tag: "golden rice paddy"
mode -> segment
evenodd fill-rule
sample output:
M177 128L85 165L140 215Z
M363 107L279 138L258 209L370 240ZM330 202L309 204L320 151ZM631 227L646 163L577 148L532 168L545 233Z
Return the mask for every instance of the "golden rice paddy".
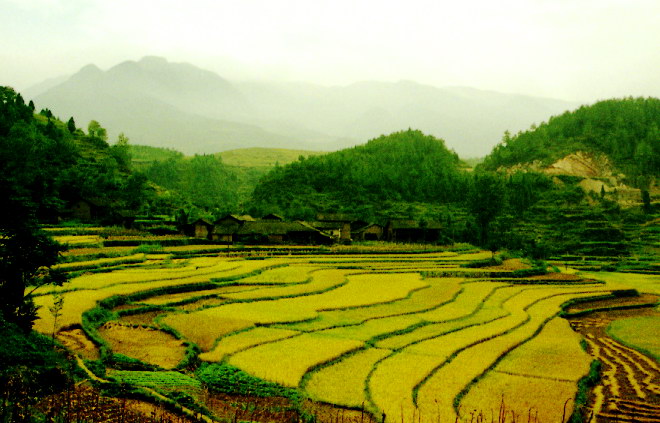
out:
M517 418L526 418L529 409L538 414L538 422L561 420L565 400L574 397L578 379L588 372L589 358L579 345L581 338L557 315L562 304L571 299L607 293L615 288L639 285L649 292L656 291L656 278L624 279L615 274L607 276L605 285L544 285L540 282L516 284L504 279L484 278L479 269L460 269L467 278L421 276L426 273L458 269L459 263L490 258L491 252L456 253L431 251L419 254L392 253L295 254L251 260L225 254L226 246L164 247L157 256L135 255L73 263L64 269L114 266L103 273L89 273L76 277L60 288L39 288L34 302L41 307L36 327L43 334L82 325L82 314L108 297L123 296L136 313L150 312L153 328L131 328L112 322L99 330L114 352L172 369L183 358L183 341L194 343L203 351L199 356L202 361L227 363L259 378L298 389L314 400L354 408L365 407L374 414L386 413L388 421L469 419L475 409L486 415L499 409L502 398ZM65 300L55 323L53 293L59 294ZM204 251L205 257L177 258L168 253ZM172 328L182 339L175 339L156 328ZM121 264L132 259L145 261L121 268ZM93 234L70 242L91 242ZM489 270L506 273L512 270L504 266Z

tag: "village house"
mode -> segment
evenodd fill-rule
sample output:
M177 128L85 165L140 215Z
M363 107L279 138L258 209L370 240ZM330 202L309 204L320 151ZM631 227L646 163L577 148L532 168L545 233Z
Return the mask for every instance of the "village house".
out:
M246 222L255 220L252 217L247 215L243 216L229 214L220 218L214 222L214 227L211 236L212 240L224 243L233 243L237 241L236 235L241 226Z
M414 243L422 243L435 242L439 240L442 226L439 222L431 221L399 220L390 220L385 227L385 231L386 239L391 242Z
M327 244L332 243L332 239L314 228L301 222L287 222L272 220L263 220L259 221L246 222L240 227L236 233L236 241L248 244L269 244L276 243L315 244Z
M310 224L320 230L330 233L339 240L343 242L350 242L352 238L351 231L366 225L368 223L344 214L337 213L335 214L321 214L317 215L317 221Z
M83 199L81 198L71 203L70 208L64 213L69 217L73 219L78 220L81 222L89 222L98 220L104 217L107 213L104 205L99 201L91 199Z
M385 228L381 225L373 223L352 231L353 236L353 240L360 241L379 241L384 239Z
M214 226L212 223L205 219L200 218L191 224L184 226L184 233L188 236L205 239L211 239L211 235L213 231Z

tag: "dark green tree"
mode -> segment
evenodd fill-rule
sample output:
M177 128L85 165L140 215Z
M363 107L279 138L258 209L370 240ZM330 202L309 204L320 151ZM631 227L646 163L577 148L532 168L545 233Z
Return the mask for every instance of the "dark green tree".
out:
M76 127L75 122L73 117L69 117L71 118L67 121L67 128L70 133L74 133L76 129Z
M116 143L110 147L110 153L113 157L121 169L125 171L129 171L131 164L131 156L129 142L129 140L122 131L118 136Z
M479 244L486 247L489 241L489 226L491 222L500 212L504 204L504 185L501 177L497 174L482 172L474 173L473 185L469 195L468 204L470 210L475 217L479 233L478 236Z
M0 312L5 320L13 323L27 331L31 328L36 316L36 310L30 294L36 287L50 283L62 284L65 280L64 274L52 269L59 259L59 254L66 248L53 240L37 226L33 208L25 197L21 197L9 184L7 179L0 181L0 195L4 199L0 221Z
M648 190L642 190L641 193L643 206L642 206L645 213L647 214L651 214L652 212L651 202L650 195Z
M88 134L90 137L99 139L105 141L107 141L107 132L105 128L101 127L101 125L96 120L92 120L88 125Z

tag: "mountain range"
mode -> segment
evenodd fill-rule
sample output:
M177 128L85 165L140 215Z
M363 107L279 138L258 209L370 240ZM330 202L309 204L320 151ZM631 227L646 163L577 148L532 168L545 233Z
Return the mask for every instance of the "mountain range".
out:
M409 128L416 128L445 140L448 146L463 157L484 156L499 142L505 129L515 133L579 105L573 102L459 87L439 88L410 81L388 82L365 81L343 86L330 87L306 83L257 81L231 82L214 73L186 63L172 63L163 58L149 56L137 61L125 61L105 71L90 63L72 76L49 79L24 91L25 97L34 101L38 108L46 107L63 119L73 116L78 125L83 127L91 120L100 121L112 138L123 131L133 143L177 149L185 153L213 153L235 148L266 147L331 151L363 143L382 134Z

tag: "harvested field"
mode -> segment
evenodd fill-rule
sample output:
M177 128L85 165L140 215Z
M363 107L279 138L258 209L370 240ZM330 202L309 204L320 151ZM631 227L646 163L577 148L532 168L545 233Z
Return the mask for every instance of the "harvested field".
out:
M167 369L172 369L183 360L185 353L185 347L181 341L176 339L170 335L156 329L145 327L135 327L114 323L107 323L98 330L104 339L108 341L113 352L137 359L149 364L155 365Z
M646 318L659 319L660 313L656 310L647 308L593 313L583 317L569 319L571 327L586 338L589 354L602 363L601 380L591 393L585 414L592 413L599 422L631 421L650 422L657 421L660 414L660 365L657 360L646 355L619 342L608 335L607 327L618 320ZM643 334L657 341L659 336L657 330ZM634 331L643 330L643 326L628 326L634 337Z
M85 359L90 360L96 360L100 358L99 351L92 341L88 338L82 329L74 328L75 329L63 330L57 333L57 339L60 343L73 352Z
M587 310L608 308L615 307L630 307L648 305L654 305L660 302L660 296L655 294L642 294L638 296L633 296L621 297L591 301L581 302L574 304L567 308L568 313L573 313Z

